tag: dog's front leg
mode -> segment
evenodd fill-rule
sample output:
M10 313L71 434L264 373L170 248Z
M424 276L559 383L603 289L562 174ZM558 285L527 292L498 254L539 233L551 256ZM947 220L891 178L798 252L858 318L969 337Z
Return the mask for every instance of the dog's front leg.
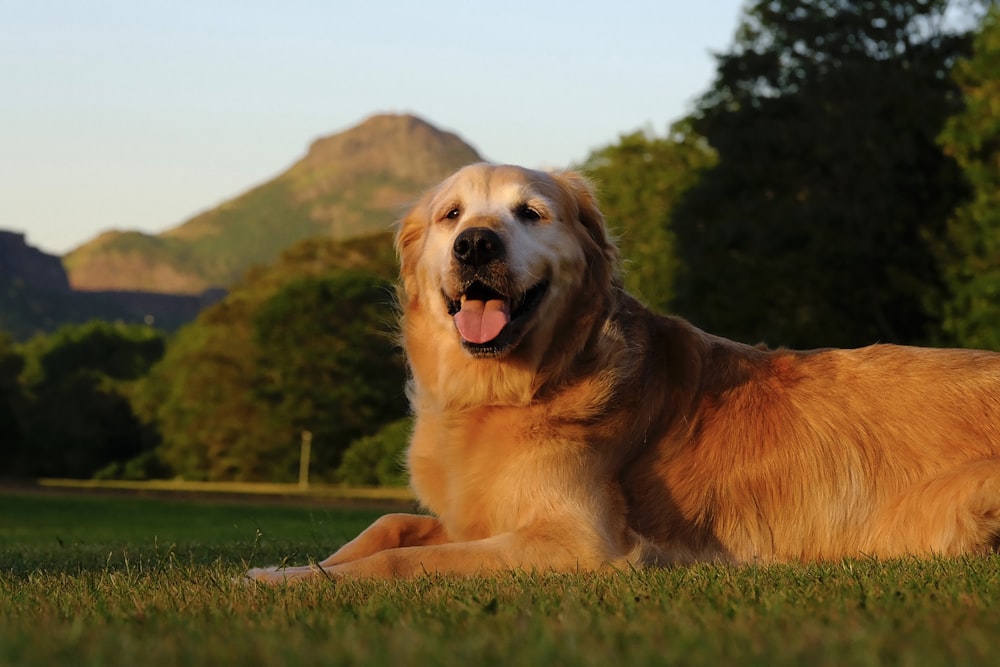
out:
M443 544L449 541L442 524L436 517L407 514L389 514L381 517L355 538L319 564L325 568L360 559L384 550L405 547Z
M635 545L608 541L601 531L587 531L583 522L544 522L484 538L457 542L446 541L442 529L430 530L426 533L408 532L418 525L397 517L384 519L385 524L371 527L371 537L364 534L322 564L273 572L256 578L268 582L302 579L343 578L409 578L431 573L468 576L514 570L570 572L596 570L605 567L624 567L637 564ZM345 550L353 556L370 550L370 555L348 560L339 558ZM371 550L373 545L383 546L390 543L401 543L398 547ZM423 544L414 543L421 537L425 540ZM409 538L410 544L403 544Z
M314 574L319 576L371 578L408 578L431 573L469 576L501 571L556 571L567 572L593 570L608 566L623 566L625 554L614 554L606 545L579 535L570 538L569 531L548 525L534 528L529 527L476 540L402 547L378 551L366 557L331 566Z
M383 550L443 544L449 541L441 523L436 517L407 514L389 514L378 519L354 539L330 556L317 564L297 567L252 568L246 575L248 579L270 583L280 583L286 581L319 575L335 566L368 557Z

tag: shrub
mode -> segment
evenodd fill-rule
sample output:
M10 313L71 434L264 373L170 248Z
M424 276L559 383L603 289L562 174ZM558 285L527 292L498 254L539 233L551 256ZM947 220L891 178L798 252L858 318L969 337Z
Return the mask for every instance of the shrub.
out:
M404 456L412 428L412 419L408 417L391 423L377 433L354 441L345 452L340 466L337 471L338 481L348 484L363 486L407 486L408 478L404 463Z

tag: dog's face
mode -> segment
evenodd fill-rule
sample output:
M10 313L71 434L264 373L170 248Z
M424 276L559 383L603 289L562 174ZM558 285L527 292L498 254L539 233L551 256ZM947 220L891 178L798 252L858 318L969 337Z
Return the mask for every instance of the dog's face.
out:
M609 291L617 253L606 239L603 222L587 182L573 173L553 174L516 167L479 164L464 168L426 195L401 223L397 239L403 281L404 337L411 360L416 346L433 344L444 355L451 347L473 361L515 361L537 367L552 346L566 343L558 332L574 328L590 302L598 302Z

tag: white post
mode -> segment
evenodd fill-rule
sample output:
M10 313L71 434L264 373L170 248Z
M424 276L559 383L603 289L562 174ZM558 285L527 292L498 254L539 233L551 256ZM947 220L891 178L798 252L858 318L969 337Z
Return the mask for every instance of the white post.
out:
M309 471L311 452L312 433L309 431L303 431L301 435L300 465L299 472L299 488L304 490L308 488L309 484Z

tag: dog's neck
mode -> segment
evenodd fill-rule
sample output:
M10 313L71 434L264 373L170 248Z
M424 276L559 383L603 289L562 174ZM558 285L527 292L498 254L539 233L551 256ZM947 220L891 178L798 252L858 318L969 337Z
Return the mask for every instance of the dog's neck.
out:
M487 407L521 406L560 400L561 393L570 391L586 377L589 385L594 371L607 366L610 358L627 352L628 343L615 324L613 316L617 303L617 290L613 290L605 301L595 304L591 299L586 313L573 322L572 328L544 332L510 355L496 359L472 357L456 342L441 343L453 332L442 332L440 337L417 336L415 332L427 330L420 320L426 313L413 303L403 327L403 340L412 373L409 391L411 401L419 408L440 411L466 411ZM615 383L605 377L601 382L608 386L608 394ZM582 408L586 413L599 409L599 405Z

